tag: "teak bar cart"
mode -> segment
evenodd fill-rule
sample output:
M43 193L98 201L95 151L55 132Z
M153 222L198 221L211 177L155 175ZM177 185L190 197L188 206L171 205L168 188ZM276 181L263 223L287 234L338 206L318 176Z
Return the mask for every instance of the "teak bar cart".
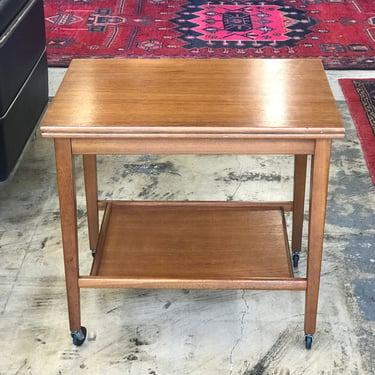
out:
M226 60L160 59L73 60L41 126L42 136L54 138L70 328L74 345L82 345L86 336L86 329L81 326L80 307L80 288L166 288L305 290L305 345L310 350L316 322L331 146L332 139L344 137L344 130L320 60L294 60L230 59ZM96 154L246 154L293 155L295 160L293 202L177 202L99 201L97 191ZM90 275L79 275L74 159L75 153L83 156L90 247L94 256ZM311 155L311 176L309 201L308 254L306 278L293 278L293 267L297 267L301 245L308 155ZM290 251L283 211L292 211L293 219ZM99 209L104 209L103 220L99 231Z

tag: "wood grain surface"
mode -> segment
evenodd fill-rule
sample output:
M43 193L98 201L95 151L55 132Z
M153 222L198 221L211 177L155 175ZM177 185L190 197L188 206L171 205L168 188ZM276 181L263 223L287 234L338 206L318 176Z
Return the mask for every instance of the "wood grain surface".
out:
M109 204L104 220L92 274L102 276L111 276L142 277L147 278L160 277L164 278L215 279L227 280L256 277L293 277L283 215L280 209L267 210L263 208L256 209L225 202L195 204L170 202L165 204L148 202L135 204Z
M228 60L156 59L86 60L73 60L41 127L44 136L55 136L59 133L89 136L129 133L168 133L289 134L313 134L317 136L328 134L332 137L343 137L343 128L320 60L264 60L234 59Z

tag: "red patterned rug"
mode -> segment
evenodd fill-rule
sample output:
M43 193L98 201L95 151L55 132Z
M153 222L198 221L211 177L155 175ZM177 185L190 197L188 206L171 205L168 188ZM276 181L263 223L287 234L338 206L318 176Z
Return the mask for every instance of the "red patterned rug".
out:
M322 58L324 64L327 69L375 69L375 0L192 0L44 0L48 58L50 66L67 66L72 58L102 57L153 58L163 57L218 58Z
M373 182L375 185L375 79L340 79L339 81L355 124L357 129L358 136L360 140L365 159Z

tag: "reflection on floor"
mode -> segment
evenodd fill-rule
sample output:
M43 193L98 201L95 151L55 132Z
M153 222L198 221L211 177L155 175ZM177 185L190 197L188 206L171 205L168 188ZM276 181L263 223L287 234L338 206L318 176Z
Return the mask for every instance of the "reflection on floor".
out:
M332 161L325 244L317 331L311 351L305 351L303 339L304 296L302 292L246 291L149 290L82 290L82 320L88 331L88 339L81 348L74 347L69 335L52 141L38 137L32 141L14 177L0 188L0 337L1 343L0 374L69 374L76 373L99 374L231 374L235 375L280 374L374 374L374 334L375 323L373 295L374 281L374 225L375 191L367 172L353 125L345 103L338 102L347 131L346 139L334 142ZM294 160L286 156L271 161L270 157L232 156L139 156L99 157L100 195L104 198L198 200L247 200L262 199L289 200ZM88 248L82 180L77 180L82 273L89 273L91 254ZM300 262L300 274L304 275L305 252ZM81 159L76 158L78 174L82 169Z

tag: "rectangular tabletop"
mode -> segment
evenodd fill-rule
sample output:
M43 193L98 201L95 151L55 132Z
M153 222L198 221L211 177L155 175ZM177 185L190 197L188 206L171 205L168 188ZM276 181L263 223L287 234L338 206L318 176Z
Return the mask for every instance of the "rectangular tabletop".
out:
M344 129L320 60L293 59L289 60L235 59L98 59L73 60L57 93L41 125L42 135L48 137L72 137L99 138L121 137L129 135L166 134L236 134L250 136L270 135L290 137L323 138L343 138Z

